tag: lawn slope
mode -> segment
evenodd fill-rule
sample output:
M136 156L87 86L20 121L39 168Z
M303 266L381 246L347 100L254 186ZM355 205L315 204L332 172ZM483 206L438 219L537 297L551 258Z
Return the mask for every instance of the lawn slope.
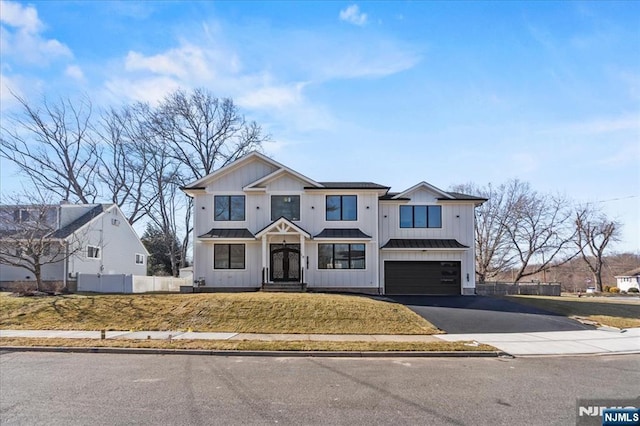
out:
M271 333L371 334L433 334L439 332L435 327L403 305L379 301L365 297L321 294L289 293L257 293L119 295L72 295L41 297L14 297L7 293L0 293L0 329L106 330L185 330L217 332Z

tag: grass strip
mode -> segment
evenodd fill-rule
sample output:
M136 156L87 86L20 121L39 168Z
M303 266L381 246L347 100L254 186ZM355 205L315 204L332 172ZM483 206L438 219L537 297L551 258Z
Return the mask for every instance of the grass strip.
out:
M59 347L103 347L136 348L179 349L226 350L268 351L357 351L364 352L371 351L382 352L405 351L424 351L428 352L441 351L498 351L498 349L488 345L465 342L357 342L305 341L248 341L190 340L139 340L117 339L98 340L93 339L41 338L10 338L2 337L0 341L0 347L7 346L36 346Z

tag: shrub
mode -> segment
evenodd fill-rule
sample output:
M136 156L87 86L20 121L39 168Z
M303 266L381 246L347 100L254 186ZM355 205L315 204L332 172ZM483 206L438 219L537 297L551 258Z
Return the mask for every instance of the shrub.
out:
M606 292L610 292L611 286L606 285L603 287L603 291Z
M638 288L632 287L628 289L628 293L640 293L640 290Z
M617 287L610 287L609 290L610 293L620 293L620 289Z

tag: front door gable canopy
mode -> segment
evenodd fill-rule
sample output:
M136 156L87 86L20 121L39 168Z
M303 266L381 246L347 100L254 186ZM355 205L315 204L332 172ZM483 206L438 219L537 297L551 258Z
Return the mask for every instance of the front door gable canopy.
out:
M263 236L268 234L291 235L303 235L306 239L311 239L311 235L306 231L289 220L284 217L280 217L280 218L268 225L256 234L255 237L259 239Z

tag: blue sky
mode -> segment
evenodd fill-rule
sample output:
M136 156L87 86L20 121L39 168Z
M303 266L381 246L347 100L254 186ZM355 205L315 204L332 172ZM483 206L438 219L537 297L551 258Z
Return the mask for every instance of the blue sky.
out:
M514 177L528 182L539 191L565 194L576 203L593 202L624 224L623 239L615 249L640 252L640 2L338 2L255 2L1 1L1 31L0 104L3 116L16 109L8 89L30 99L88 94L97 105L116 105L138 100L154 102L176 88L206 87L220 97L232 97L247 117L260 123L274 138L264 149L275 159L316 180L370 180L403 190L422 180L444 189L458 183L498 184ZM3 161L1 173L3 192L19 184L11 167Z

